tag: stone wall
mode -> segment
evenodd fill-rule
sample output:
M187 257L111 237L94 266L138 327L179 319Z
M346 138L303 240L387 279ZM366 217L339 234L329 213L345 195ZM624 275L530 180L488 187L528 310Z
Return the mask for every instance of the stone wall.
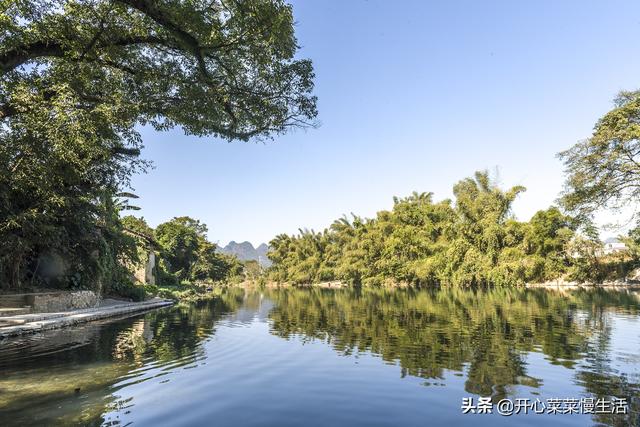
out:
M67 292L53 293L33 294L29 295L27 299L28 304L32 306L33 312L39 312L43 313L50 312L66 311L76 309L82 309L94 307L99 303L99 298L93 291L78 291L76 292Z

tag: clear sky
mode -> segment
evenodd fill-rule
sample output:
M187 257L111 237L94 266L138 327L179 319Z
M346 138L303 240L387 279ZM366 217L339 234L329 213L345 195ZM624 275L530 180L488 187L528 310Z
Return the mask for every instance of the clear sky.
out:
M513 207L518 219L527 220L537 210L552 205L562 187L563 170L554 154L589 136L596 119L612 107L612 99L619 90L640 88L640 1L425 1L299 0L293 2L301 57L311 58L315 66L320 128L293 132L265 144L229 143L214 139L185 136L180 130L163 133L143 129L144 157L155 162L155 169L133 179L142 215L154 226L175 216L190 215L208 224L210 240L224 244L231 240L264 243L280 232L293 233L301 226L321 230L343 214L374 215L376 211L391 208L393 195L403 196L415 191L434 191L436 199L450 198L453 183L481 169L498 170L503 186L521 184L528 188Z

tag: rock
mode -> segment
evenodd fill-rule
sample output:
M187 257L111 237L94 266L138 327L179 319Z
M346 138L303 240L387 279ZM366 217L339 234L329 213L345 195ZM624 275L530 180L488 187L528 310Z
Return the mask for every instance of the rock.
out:
M98 304L99 300L98 296L92 291L80 291L76 292L71 292L71 308L77 309L81 309L94 307Z

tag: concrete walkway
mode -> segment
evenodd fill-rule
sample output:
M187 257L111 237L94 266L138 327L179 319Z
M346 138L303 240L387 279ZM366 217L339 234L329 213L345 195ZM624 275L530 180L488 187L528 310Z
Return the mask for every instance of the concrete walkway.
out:
M0 339L8 337L34 333L54 329L65 327L100 319L145 311L172 305L174 301L158 298L153 299L141 302L123 302L112 300L105 300L100 306L93 308L54 313L45 313L23 314L12 316L0 317Z

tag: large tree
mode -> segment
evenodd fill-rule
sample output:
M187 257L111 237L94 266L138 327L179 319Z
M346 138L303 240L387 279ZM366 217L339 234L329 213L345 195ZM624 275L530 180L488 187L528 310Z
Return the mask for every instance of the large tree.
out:
M311 125L316 115L312 66L308 60L294 58L297 50L291 7L280 0L216 0L208 1L164 0L22 0L6 3L0 15L0 242L0 286L16 286L37 274L39 256L46 252L67 253L74 270L91 254L92 259L118 256L104 231L105 218L111 218L113 206L99 202L127 186L131 173L147 166L138 157L142 143L137 130L143 124L163 131L179 125L187 134L237 140L268 137L294 127ZM84 274L83 283L95 282L95 274Z
M280 0L222 0L200 1L168 0L33 0L13 2L0 17L0 71L2 78L0 97L0 117L6 121L19 114L28 114L34 107L33 103L51 105L73 99L73 107L88 111L104 109L112 111L113 131L121 131L136 123L150 123L162 130L177 124L190 133L242 140L282 131L290 127L308 124L316 115L315 99L311 94L313 73L310 61L293 59L297 49L291 7Z
M615 100L615 108L603 116L596 124L592 136L559 154L565 165L568 174L562 199L563 206L583 219L588 219L596 210L609 208L614 209L636 205L640 199L640 91L634 92L621 92Z

